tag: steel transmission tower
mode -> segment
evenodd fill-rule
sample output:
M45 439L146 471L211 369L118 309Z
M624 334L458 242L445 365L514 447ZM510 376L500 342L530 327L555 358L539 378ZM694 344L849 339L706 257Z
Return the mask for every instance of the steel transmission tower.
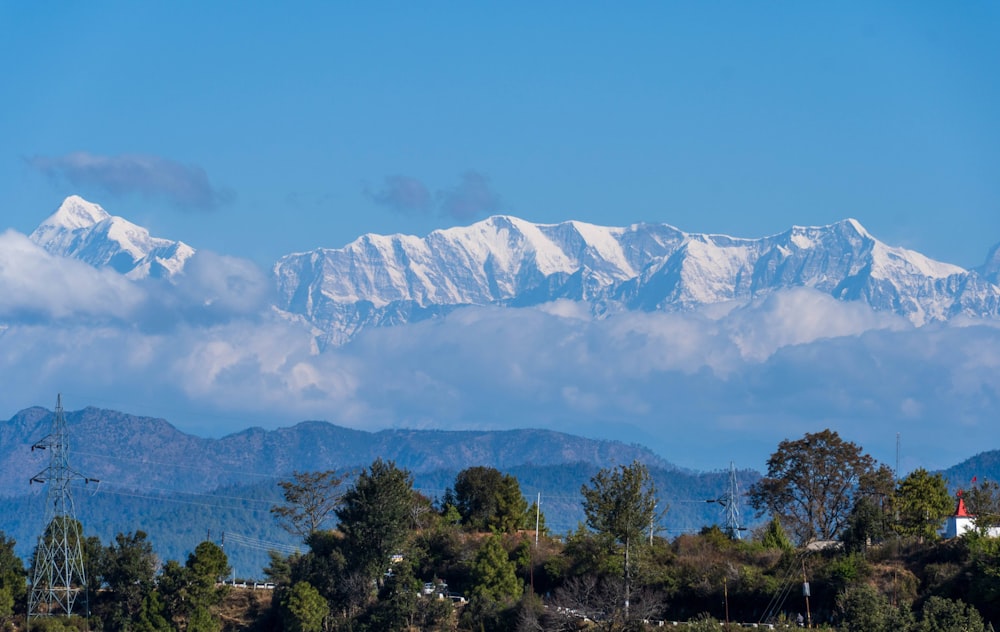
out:
M59 394L50 434L34 444L32 450L49 450L49 466L30 479L31 483L48 484L44 530L39 538L35 553L28 608L28 622L37 617L78 614L89 615L89 606L86 588L86 576L83 563L81 527L76 518L70 487L72 481L99 482L95 479L85 477L70 468L68 460L69 443L64 414Z
M740 515L739 506L740 496L738 483L734 461L730 463L730 467L729 484L729 488L726 494L716 499L711 499L704 502L721 504L725 522L725 531L732 539L741 539L741 532L747 529L740 526Z

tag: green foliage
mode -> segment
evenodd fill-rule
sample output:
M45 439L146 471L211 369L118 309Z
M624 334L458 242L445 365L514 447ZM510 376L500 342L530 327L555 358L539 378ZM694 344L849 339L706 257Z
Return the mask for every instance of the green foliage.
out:
M687 632L717 632L722 628L722 624L706 612L700 614L689 622L683 629Z
M479 602L488 602L507 606L521 597L524 585L517 579L515 562L511 561L498 536L490 535L478 550L471 566L471 573L473 586L472 599Z
M30 629L35 632L83 632L90 629L86 618L77 616L66 617L62 616L54 616L52 617L40 617L31 619Z
M982 618L975 608L960 600L952 600L936 596L932 596L925 602L921 612L920 620L915 628L916 632L985 632L986 628Z
M7 537L4 533L0 531L0 622L14 614L15 603L24 602L27 587L25 582L26 572L23 563L16 555L14 551L16 543L13 539Z
M173 629L166 617L166 609L163 603L160 599L157 591L151 591L144 598L141 604L133 629L134 632L171 632Z
M411 506L413 501L412 477L408 471L397 468L394 462L378 459L361 473L353 485L344 496L342 504L336 511L344 537L343 551L348 564L369 580L381 581L382 575L388 567L392 555L400 551L407 537Z
M523 527L527 506L516 478L491 467L477 466L462 470L456 477L454 488L454 503L461 517L462 524L473 530L484 531L510 532Z
M286 614L285 621L286 630L293 632L321 632L324 620L330 612L329 605L316 589L307 582L301 581L294 584L285 596L282 606Z
M931 474L922 468L918 468L900 481L897 488L896 503L898 518L897 528L900 534L925 539L933 540L939 537L938 533L945 519L953 509L953 500L948 491L946 481L940 473Z
M824 570L835 589L839 591L868 578L871 573L871 566L860 553L851 553L835 557L830 563L826 565Z
M320 529L331 516L339 505L342 497L341 489L347 475L337 474L333 469L319 472L293 472L293 480L279 482L286 503L272 507L270 511L280 526L290 533L297 535L303 539L311 533Z
M223 550L211 541L202 541L189 556L184 566L170 559L163 567L158 584L158 589L163 599L163 617L174 622L186 622L188 632L195 629L210 632L218 629L218 623L210 616L210 607L219 604L227 592L225 586L217 586L217 582L229 573L228 560Z
M875 460L867 454L863 454L860 446L843 440L837 433L828 429L814 434L807 433L802 439L795 441L783 440L767 462L768 474L749 489L750 504L761 514L768 513L778 516L797 542L804 543L815 540L827 540L836 538L847 524L856 497L878 491L867 487L881 480Z
M608 536L623 547L624 576L626 594L630 591L631 567L631 548L643 541L643 530L652 527L657 514L656 490L647 468L637 461L628 466L620 466L614 470L604 469L592 478L590 486L584 485L581 490L584 499L583 504L588 526L600 534Z
M973 486L965 492L964 497L967 510L974 516L973 523L976 530L982 535L986 535L992 527L1000 526L1000 485L996 481L984 480Z
M158 563L145 531L138 531L130 534L118 534L114 543L105 549L98 570L99 581L107 586L107 590L99 595L95 609L101 616L106 628L110 630L132 630L146 597L151 592Z
M908 630L912 624L912 616L909 610L893 607L886 596L880 593L868 583L856 583L838 594L837 605L840 620L838 628L841 632L898 632Z
M781 524L780 519L776 516L772 516L761 536L761 542L764 547L768 549L776 549L784 551L788 551L793 550L794 546Z
M841 535L841 540L848 552L866 552L870 545L880 543L890 532L891 528L889 516L881 504L881 499L870 496L862 496L857 499L848 518L846 527Z
M967 548L969 557L969 566L971 570L967 597L982 605L983 613L992 618L1000 619L1000 538L990 537L973 532L966 534L963 538Z

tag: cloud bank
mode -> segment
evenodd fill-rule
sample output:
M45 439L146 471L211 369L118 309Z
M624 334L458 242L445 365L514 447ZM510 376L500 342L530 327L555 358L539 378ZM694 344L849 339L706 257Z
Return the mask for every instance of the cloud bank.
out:
M75 152L60 156L36 156L25 159L29 166L48 177L58 180L62 179L77 187L92 187L115 196L136 194L149 198L160 198L180 208L199 210L212 210L232 200L234 196L232 192L213 186L203 168L183 164L157 156L140 154L124 154L116 156L106 156L84 152Z
M622 313L599 321L571 300L532 308L463 308L435 321L367 331L345 347L319 353L309 324L271 308L270 279L250 262L199 251L173 285L159 279L136 282L70 260L52 257L17 233L0 234L0 366L6 382L0 393L0 414L7 417L32 404L50 407L59 391L70 410L92 405L163 417L190 433L220 435L252 426L279 427L314 418L370 430L396 426L448 429L538 427L647 444L675 463L700 469L726 468L729 461L760 469L779 441L830 427L892 464L897 431L902 437L904 467L946 467L985 449L1000 448L994 424L1000 397L1000 326L973 322L915 328L903 320L801 288L724 312Z

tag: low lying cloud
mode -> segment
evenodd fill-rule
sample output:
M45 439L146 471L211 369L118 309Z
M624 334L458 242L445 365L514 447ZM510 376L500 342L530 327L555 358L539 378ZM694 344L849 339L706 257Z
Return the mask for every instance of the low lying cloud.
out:
M435 212L441 216L460 221L468 221L499 212L501 208L501 198L492 188L489 177L476 171L469 171L462 175L459 183L450 189L440 190L435 194L419 179L403 175L387 176L378 190L365 187L365 195L376 204L397 212L427 214Z
M54 257L32 242L23 234L8 230L0 234L0 321L57 325L68 322L87 322L91 323L124 322L144 299L144 292L124 277L111 270L97 270L79 261Z
M197 166L183 164L157 156L138 154L124 154L116 156L106 156L84 152L76 152L54 157L38 156L27 158L26 162L37 171L54 179L63 179L77 187L94 187L101 191L117 196L136 194L149 198L161 198L178 207L197 210L212 210L232 200L234 196L232 192L218 188L212 184L204 170Z
M647 444L676 464L703 469L725 468L729 461L760 469L779 441L830 427L887 463L894 459L896 433L901 433L903 467L948 467L982 450L998 448L994 415L1000 404L1000 327L973 323L919 327L810 290L783 291L759 303L725 312L623 313L597 320L573 302L561 301L536 308L463 308L437 319L411 325L368 330L344 347L318 352L313 329L300 319L271 309L267 275L244 261L200 252L174 286L162 280L135 282L44 253L22 236L8 231L0 236L0 368L7 382L0 392L0 415L8 416L33 404L51 406L58 391L71 409L92 405L163 417L190 433L219 435L252 426L279 427L314 418L368 430L397 426L447 429L537 427Z

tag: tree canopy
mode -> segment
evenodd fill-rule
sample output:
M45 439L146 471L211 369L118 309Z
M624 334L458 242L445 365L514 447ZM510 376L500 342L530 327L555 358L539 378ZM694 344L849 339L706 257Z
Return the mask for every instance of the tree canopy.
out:
M285 503L271 508L271 513L284 529L305 539L309 534L321 528L326 521L332 516L341 501L343 484L346 476L331 470L316 472L293 472L292 481L281 481L277 484L282 488Z
M896 503L899 519L896 527L901 534L926 539L935 539L945 519L953 509L953 500L948 491L946 481L940 473L930 474L926 469L918 468L910 473L898 483Z
M500 532L511 532L522 526L526 515L527 505L516 478L491 467L477 466L460 471L456 478L454 489L454 500L463 524L474 530L494 530Z
M842 439L836 432L827 429L817 433L806 433L802 439L782 441L767 462L768 474L751 487L748 494L752 506L762 515L769 512L780 518L782 524L799 543L836 538L847 524L858 494L876 493L874 487L882 480L875 460L863 452L860 446Z
M394 462L377 459L359 475L354 484L344 496L342 504L336 511L344 537L344 554L350 564L370 579L381 580L393 554L398 553L405 540L410 522L411 508L413 501L412 476L408 471L397 468Z

